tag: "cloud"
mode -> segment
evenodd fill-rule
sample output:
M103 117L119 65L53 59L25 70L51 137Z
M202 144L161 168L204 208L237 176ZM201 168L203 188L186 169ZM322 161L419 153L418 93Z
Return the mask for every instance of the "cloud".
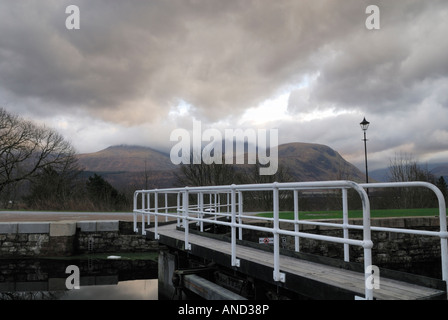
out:
M100 114L109 121L122 121L121 112L115 115L114 110L125 108L130 104L143 105L154 114L166 115L170 106L180 98L195 106L198 115L214 120L233 112L240 113L268 98L281 87L295 81L297 74L310 68L310 55L331 36L333 28L341 31L342 11L333 19L329 12L337 6L330 1L317 1L313 5L292 1L183 1L177 0L141 2L74 1L81 9L81 30L65 30L65 3L48 1L24 5L20 0L8 5L9 12L4 12L1 24L10 28L2 28L2 57L9 65L2 68L1 86L18 96L34 97L59 103L63 107L83 106ZM137 106L136 116L129 115L131 124L143 120ZM326 27L313 28L314 21L325 21Z
M446 32L448 28L448 6L444 0L398 0L394 1L324 0L306 1L284 0L199 0L127 1L85 0L63 1L44 0L36 2L0 0L0 104L18 113L55 124L66 123L59 128L79 143L81 150L89 144L89 151L97 145L143 141L161 146L169 141L169 132L175 128L189 126L193 117L209 125L236 126L272 106L272 110L260 119L272 118L265 127L278 127L281 141L302 141L328 144L355 162L361 163L363 154L359 147L359 123L365 115L372 124L368 133L371 158L380 162L384 155L404 147L425 158L447 149L446 134L447 103L448 71ZM81 15L81 30L66 30L65 25L65 8L71 4L79 6ZM378 5L381 11L381 30L367 30L365 8L372 4ZM282 104L279 108L266 101ZM182 114L177 111L187 105Z
M442 40L442 35L447 31L447 22L448 8L445 3L433 0L430 4L414 1L408 2L390 2L382 4L382 29L377 32L362 30L353 31L351 36L343 37L339 43L332 47L335 52L332 59L323 66L315 87L313 94L318 101L366 109L371 113L388 111L392 108L399 109L418 104L437 87L431 86L441 77L445 77L448 70L448 64L442 53L448 49L446 42Z

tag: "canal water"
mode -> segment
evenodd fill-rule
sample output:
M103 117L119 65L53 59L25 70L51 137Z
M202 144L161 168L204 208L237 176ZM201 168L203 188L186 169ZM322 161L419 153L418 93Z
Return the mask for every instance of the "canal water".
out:
M127 253L122 255L91 254L77 257L45 259L0 259L0 300L158 300L158 270L157 253L141 254L133 254ZM397 265L390 269L407 272L413 269L413 273L439 279L441 278L440 263L424 263L397 269ZM79 268L79 289L69 288L75 275L72 271L66 271L69 266Z
M0 259L0 300L158 300L157 261L153 254L143 255L124 254L111 256L101 255L89 255L65 259ZM79 275L79 289L73 288L77 274ZM74 266L79 269L79 273L72 271ZM72 269L67 270L70 265Z

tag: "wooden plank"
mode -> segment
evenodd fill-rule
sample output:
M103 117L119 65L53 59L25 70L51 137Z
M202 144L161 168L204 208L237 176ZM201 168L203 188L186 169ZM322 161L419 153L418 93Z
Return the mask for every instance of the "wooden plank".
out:
M360 296L364 296L365 291L364 278L364 274L357 272L304 260L285 256L280 256L280 268L282 272L286 272L301 277L310 279L356 293ZM442 291L417 285L382 277L380 273L380 289L374 289L374 299L397 300L406 300L423 299L437 295L442 293ZM255 263L273 268L273 253L248 247L237 244L236 249L237 258L249 260ZM227 242L218 240L189 233L189 243L231 255L231 245ZM168 225L166 226L159 226L158 230L159 234L175 239L185 241L185 235L183 231L176 230L174 225Z

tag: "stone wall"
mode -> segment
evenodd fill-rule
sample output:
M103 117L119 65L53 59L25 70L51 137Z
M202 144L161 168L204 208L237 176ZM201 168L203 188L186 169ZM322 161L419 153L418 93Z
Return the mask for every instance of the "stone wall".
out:
M102 252L106 253L121 252L142 252L157 249L157 243L147 240L142 236L133 232L132 227L132 222L128 222L112 220L113 221L69 221L47 222L0 222L0 258L38 257L57 256L70 256L76 254L91 252Z
M116 221L63 221L59 222L0 222L0 258L40 257L51 256L70 256L76 254L96 252L112 253L117 252L137 252L158 251L158 242L148 240L140 234L134 234L132 222ZM422 236L409 234L372 231L372 240L374 244L372 252L373 263L377 265L389 265L393 264L403 266L408 263L423 263L440 260L440 239L436 237ZM370 223L374 226L428 230L439 231L439 217L414 217L412 218L394 218L372 219ZM322 255L334 258L343 259L343 245L316 240L300 238L300 252ZM312 233L342 237L342 230L324 226L301 225L300 231ZM273 235L253 231L245 230L242 239L258 243L260 237L269 237ZM355 246L350 246L350 261L363 262L363 248ZM281 246L286 249L294 250L294 238L289 236L282 237ZM348 235L352 239L361 239L363 231L351 230ZM352 219L349 224L362 224L360 220ZM328 221L339 223L341 221Z
M373 263L377 265L385 265L389 266L394 265L405 266L406 264L421 263L439 261L441 256L440 245L440 238L436 237L399 233L394 233L382 231L372 231L372 240L374 244L372 251L372 255ZM371 219L371 225L376 226L394 228L400 228L435 231L439 231L439 217L412 217L408 218L383 218ZM332 243L324 241L302 238L300 238L300 251L306 253L321 255L333 258L343 259L344 255L343 244ZM343 230L327 226L301 225L299 231L310 233L339 237L343 236ZM363 247L350 246L350 261L357 262L363 262ZM246 230L242 238L249 241L258 242L260 237L272 237L272 234L258 233ZM286 249L291 250L295 250L294 237L288 236L282 236L281 246ZM349 230L349 238L354 239L362 239L362 230ZM350 219L350 224L362 225L362 219ZM281 228L293 230L292 224L281 224ZM341 223L341 220L327 220L324 222Z

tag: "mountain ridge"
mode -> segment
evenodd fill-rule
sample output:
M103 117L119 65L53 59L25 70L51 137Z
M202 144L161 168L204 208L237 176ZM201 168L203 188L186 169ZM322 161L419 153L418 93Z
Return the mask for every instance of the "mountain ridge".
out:
M100 174L116 187L136 189L145 188L155 188L172 187L176 181L176 173L181 166L172 163L168 154L149 147L134 145L115 145L93 153L78 154L79 163L87 172ZM279 166L286 170L294 181L351 180L361 182L365 180L364 174L352 164L347 161L336 151L328 146L320 144L300 142L292 142L278 146L278 160Z
M365 180L365 175L355 166L347 161L336 151L328 146L321 144L298 142L291 143L283 144L278 147L279 166L280 165L293 171L288 172L299 181L335 180L343 180L347 179L361 182Z
M102 150L96 152L79 154L77 155L79 163L88 171L96 171L100 172L117 171L136 172L148 170L156 170L154 171L173 170L176 166L169 161L169 155L160 151L149 147L134 145L124 145L122 144L108 147Z

